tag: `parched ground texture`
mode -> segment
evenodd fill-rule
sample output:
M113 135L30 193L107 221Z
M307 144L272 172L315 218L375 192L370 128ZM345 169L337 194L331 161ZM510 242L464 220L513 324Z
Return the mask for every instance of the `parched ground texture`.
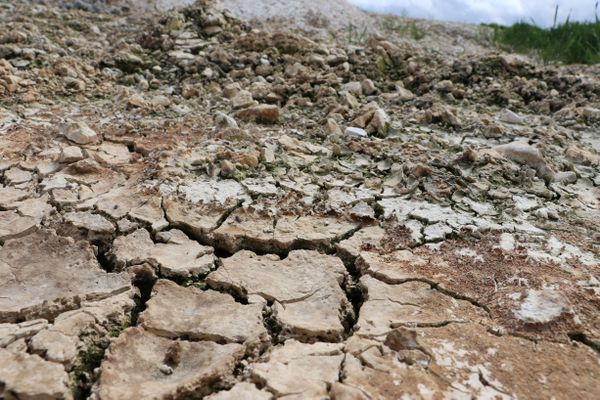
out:
M543 65L527 57L502 52L489 43L484 28L365 14L341 2L275 1L251 8L252 2L160 1L150 4L138 1L0 1L0 399L333 399L600 399L600 84L598 67Z

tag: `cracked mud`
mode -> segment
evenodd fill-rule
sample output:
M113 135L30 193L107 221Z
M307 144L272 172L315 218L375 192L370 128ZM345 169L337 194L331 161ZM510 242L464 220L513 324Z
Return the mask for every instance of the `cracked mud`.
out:
M366 399L596 399L600 397L600 138L600 85L596 67L543 65L527 57L502 52L487 40L483 27L418 21L426 36L418 42L398 29L407 19L365 14L341 1L277 1L268 9L243 0L199 1L33 1L0 1L0 159L0 399ZM347 22L365 26L365 38L348 36Z

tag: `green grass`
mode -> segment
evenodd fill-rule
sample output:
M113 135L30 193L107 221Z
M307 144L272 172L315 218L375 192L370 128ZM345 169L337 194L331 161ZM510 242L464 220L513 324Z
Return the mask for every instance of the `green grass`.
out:
M368 28L365 26L361 29L350 23L349 24L347 30L347 40L349 44L360 45L365 45L368 38L367 32Z
M91 387L93 383L92 377L94 368L99 367L105 353L105 348L95 343L93 343L84 350L79 353L78 359L71 372L73 383L71 389L75 400L85 399L88 398L91 392Z
M494 31L494 38L497 43L508 47L514 51L524 53L532 53L537 55L545 62L561 62L567 64L595 64L600 63L600 23L596 17L594 22L570 22L568 17L563 24L556 24L556 18L558 11L558 6L555 12L555 22L552 28L541 28L534 24L525 22L520 22L508 27L502 27L494 24L489 25Z
M415 40L418 41L422 39L426 36L426 32L414 21L403 22L394 17L387 17L382 21L381 26L382 30L388 34L395 33L401 36L407 37L411 37Z

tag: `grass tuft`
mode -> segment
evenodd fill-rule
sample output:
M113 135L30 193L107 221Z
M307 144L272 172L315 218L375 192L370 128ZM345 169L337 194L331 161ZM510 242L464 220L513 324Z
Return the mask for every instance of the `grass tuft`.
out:
M399 20L395 17L388 17L383 19L381 26L382 30L389 34L394 33L404 37L411 37L415 40L418 41L422 39L426 36L426 32L418 25L416 21L411 21L403 22Z
M534 23L518 22L509 27L504 27L493 24L489 25L494 31L494 38L496 42L509 48L516 52L537 54L544 62L561 62L567 64L595 64L600 63L600 23L595 12L595 22L570 22L570 15L563 24L557 24L558 6L555 10L554 25L550 28L541 28ZM597 11L598 3L595 4Z

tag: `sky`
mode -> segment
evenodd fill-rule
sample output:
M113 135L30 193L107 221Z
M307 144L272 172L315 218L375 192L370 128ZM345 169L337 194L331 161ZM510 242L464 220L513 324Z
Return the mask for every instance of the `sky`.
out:
M532 17L537 25L547 27L553 25L555 6L559 4L558 22L564 22L569 14L571 21L577 21L594 20L594 8L596 0L348 0L349 2L371 11L395 13L411 17L473 23L492 22L507 25L523 20L530 22Z

